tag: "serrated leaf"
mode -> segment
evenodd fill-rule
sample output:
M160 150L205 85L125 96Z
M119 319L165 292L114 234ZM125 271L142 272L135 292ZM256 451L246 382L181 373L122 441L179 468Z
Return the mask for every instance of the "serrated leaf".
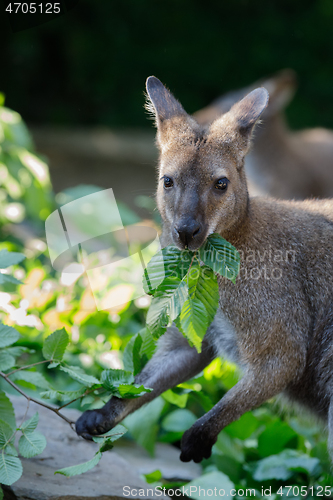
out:
M0 449L4 448L7 442L8 443L10 439L13 435L13 430L9 424L5 421L4 420L0 420Z
M209 326L213 320L216 314L218 308L219 302L219 289L216 275L214 273L209 267L204 265L200 269L200 273L197 280L190 282L189 287L191 296L199 299L206 309L208 325Z
M19 445L19 451L22 456L26 458L30 458L35 456L41 453L45 448L47 443L45 438L39 431L35 431L31 433L25 433L20 437L18 447Z
M93 395L88 395L84 397L83 397L81 401L81 407L83 406L88 405L94 402L95 398Z
M40 396L44 399L56 399L62 401L68 401L76 399L83 395L85 393L86 389L84 386L83 388L75 391L61 391L53 390L47 391L40 393Z
M214 233L208 237L204 245L200 248L199 252L201 260L215 272L235 283L238 274L240 269L240 256L237 250L226 240L216 233Z
M193 344L199 353L201 352L201 346L202 340L207 330L208 324L208 320L206 310L203 304L197 297L193 297L188 299L184 304L180 316L180 321L182 330L190 342L192 344Z
M162 335L165 331L179 315L188 295L188 288L186 282L176 278L166 278L163 282L157 289L147 314L147 325L154 338L157 338Z
M27 382L32 384L43 389L52 389L51 385L49 383L41 373L36 371L20 370L10 375L10 379L14 381L20 382L21 381Z
M73 379L79 382L87 387L91 387L95 384L100 384L99 380L93 376L86 374L81 368L73 366L62 366L64 365L60 366L60 370L65 372Z
M142 357L147 359L147 362L152 357L156 350L156 343L153 338L148 328L143 328L145 329L140 330L139 334L141 335L143 342L140 350L140 354Z
M49 336L45 339L42 351L45 359L50 359L54 360L61 361L67 346L69 342L69 337L67 333L64 328L54 332Z
M16 421L13 406L11 402L4 392L0 390L0 413L2 420L6 422L13 430L16 428Z
M131 385L134 381L134 375L130 372L124 370L116 369L109 369L103 371L101 375L101 382L103 386L108 390L113 391L119 387L119 385L124 384Z
M188 250L181 250L176 247L168 246L153 256L144 272L143 285L144 291L149 294L152 294L163 281L168 278L177 278L182 280L188 270L193 257L194 253Z
M111 450L114 446L111 440L107 439L106 439L99 449L99 452L103 453L104 452Z
M90 460L84 463L77 465L61 469L55 472L55 474L61 474L66 476L67 477L72 477L86 472L96 466L100 460L102 456L102 452L97 452L94 457Z
M9 455L7 455L2 452L0 455L0 483L4 485L10 485L16 482L21 476L23 471L22 464L19 458Z
M38 424L39 420L39 415L37 411L32 417L24 422L23 423L20 428L23 431L27 434L33 432L36 428Z
M121 398L135 398L149 392L152 392L153 389L149 388L146 388L142 385L135 384L131 385L124 384L120 384L117 388L116 395L117 395Z
M7 325L1 324L0 325L0 348L6 347L14 343L19 339L20 335L18 331L12 327Z
M123 362L125 370L131 372L135 375L141 371L143 367L142 360L140 355L140 351L143 341L141 336L138 332L138 334L132 337L126 346L124 350L123 357Z
M18 264L26 258L24 254L16 252L10 252L6 249L2 249L4 250L0 250L0 269L3 269L8 267L12 265Z
M11 368L15 365L15 358L6 351L4 350L2 351L0 351L0 371L5 371Z
M9 443L4 449L4 453L8 455L14 456L18 456L18 453L15 447L12 443Z
M105 439L109 439L113 442L117 440L124 435L127 431L126 427L120 424L119 424L110 430L106 433L102 435L98 436L92 438L94 442L98 443L102 443Z
M22 284L22 281L21 281L10 275L0 272L0 285L7 283L7 282L10 283L18 285Z

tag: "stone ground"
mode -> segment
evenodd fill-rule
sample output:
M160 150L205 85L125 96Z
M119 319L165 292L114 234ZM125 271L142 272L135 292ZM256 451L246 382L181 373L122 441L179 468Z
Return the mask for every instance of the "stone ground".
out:
M80 439L71 429L69 425L52 412L34 403L30 403L27 418L31 417L37 410L39 414L39 424L37 430L44 434L47 440L47 445L42 454L30 459L22 459L24 473L20 479L10 487L6 487L4 500L113 500L124 499L123 490L124 485L136 490L150 488L140 475L144 473L149 473L159 469L165 479L174 480L192 480L200 475L201 469L199 465L193 463L185 464L179 461L179 450L167 444L158 444L155 457L151 458L147 453L133 442L123 439L117 442L114 449L103 454L102 459L96 467L82 475L70 478L54 473L58 469L78 464L90 460L97 450L97 444ZM23 397L11 396L15 411L17 422L21 423L28 403ZM75 421L81 413L77 410L66 409L62 411L66 416ZM160 499L164 497L150 494L141 495L137 494L127 498Z

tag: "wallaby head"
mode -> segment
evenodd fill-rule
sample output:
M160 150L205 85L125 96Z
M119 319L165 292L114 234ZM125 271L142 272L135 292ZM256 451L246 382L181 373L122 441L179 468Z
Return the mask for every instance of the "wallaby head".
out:
M157 128L157 141L160 152L159 173L157 196L157 204L167 230L172 237L173 243L180 248L187 247L193 251L201 246L209 234L216 232L222 234L237 228L245 216L248 203L248 196L244 165L244 158L249 150L253 129L268 101L268 91L263 88L257 88L232 107L230 111L217 119L209 126L205 127L198 124L195 119L187 114L181 105L156 77L148 77L146 86L149 99L147 109L154 114Z

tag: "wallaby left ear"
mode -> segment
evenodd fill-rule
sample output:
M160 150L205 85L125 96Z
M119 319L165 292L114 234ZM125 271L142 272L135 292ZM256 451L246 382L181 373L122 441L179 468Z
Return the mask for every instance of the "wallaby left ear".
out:
M213 122L210 128L210 133L220 140L229 142L231 140L238 145L236 149L240 160L245 156L248 151L250 146L251 136L255 125L266 107L268 103L269 95L266 89L262 87L254 90L237 103L233 105L229 111Z

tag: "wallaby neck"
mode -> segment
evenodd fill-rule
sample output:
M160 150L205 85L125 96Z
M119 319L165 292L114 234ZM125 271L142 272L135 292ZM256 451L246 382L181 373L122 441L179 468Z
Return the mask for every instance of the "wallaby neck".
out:
M286 122L285 118L281 112L275 115L267 118L267 120L264 119L262 124L258 126L255 132L254 137L255 147L253 151L256 152L262 149L266 149L268 144L270 149L273 144L276 149L284 146L288 139L289 130Z
M234 246L236 249L241 247L245 247L251 236L251 222L252 218L251 201L250 197L247 194L247 201L242 212L239 217L236 223L230 228L220 233L221 236Z

